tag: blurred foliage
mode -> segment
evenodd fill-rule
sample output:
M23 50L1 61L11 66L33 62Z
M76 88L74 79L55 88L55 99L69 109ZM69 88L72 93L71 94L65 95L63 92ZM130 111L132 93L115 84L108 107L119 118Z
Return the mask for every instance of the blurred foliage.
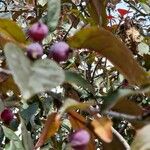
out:
M134 150L146 149L150 149L148 132L150 120L150 45L150 0L106 0L44 0L1 0L0 3L0 114L6 106L11 109L16 117L7 125L0 117L0 149L12 150L16 149L25 150L41 147L41 150L65 150L68 146L68 136L72 131L83 128L89 132L91 139L88 145L88 150L102 149L107 150L125 150L130 148ZM26 50L27 45L32 42L28 36L27 32L31 25L38 21L43 21L49 28L49 35L40 43L44 50L43 58L35 61L27 59ZM48 58L49 47L56 41L66 41L70 47L70 55L68 60L59 64Z

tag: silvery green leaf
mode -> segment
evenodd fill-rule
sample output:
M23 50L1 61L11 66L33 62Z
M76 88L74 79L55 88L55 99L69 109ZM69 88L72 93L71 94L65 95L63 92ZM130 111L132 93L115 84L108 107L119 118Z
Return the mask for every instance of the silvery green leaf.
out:
M38 4L41 4L39 5L44 6L47 2L49 0L38 0Z
M21 119L21 124L22 138L23 143L25 150L32 150L34 146L33 143L33 141L31 137L31 133L27 130L24 122L22 118Z
M0 98L0 114L4 109L4 104L2 100Z
M60 17L61 5L61 1L59 0L48 0L48 7L47 22L48 20L47 24L49 28L50 32L54 31L58 23L59 17Z
M11 140L9 144L5 145L5 150L16 150L17 146L16 148L14 141Z
M145 44L147 43L141 42L142 43L138 44L138 48L137 46L139 53L139 54L143 56L145 54L146 54L150 53L149 45Z
M150 7L144 3L141 3L142 6L144 10L147 14L150 14Z
M46 90L50 90L61 84L64 80L64 72L61 67L57 66L59 65L53 61L49 59L38 60L34 62L32 62L24 55L23 51L19 47L14 44L10 43L7 43L4 49L5 53L5 54L9 68L12 72L13 77L16 83L20 89L22 96L24 99L28 99L29 98L35 94L46 91Z
M13 147L14 148L15 146L17 150L24 150L24 148L22 144L22 143L19 138L15 133L13 133L15 132L10 129L4 126L2 126L4 134L8 139L12 141L12 143L11 141L9 146L10 148ZM8 149L11 150L13 149Z

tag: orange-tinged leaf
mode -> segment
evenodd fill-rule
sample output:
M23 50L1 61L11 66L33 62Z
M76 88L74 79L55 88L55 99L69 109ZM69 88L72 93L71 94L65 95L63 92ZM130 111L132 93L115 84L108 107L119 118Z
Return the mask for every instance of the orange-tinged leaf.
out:
M14 40L21 43L26 43L26 39L25 35L20 27L13 21L6 19L0 19L0 38L3 38L3 36L5 40L6 38L9 42Z
M139 85L139 86L150 83L150 80L147 72L144 71L140 66L134 59L132 54L131 51L129 51L125 45L110 32L106 30L103 28L94 27L90 27L81 30L74 35L74 36L69 38L68 41L69 45L73 48L85 48L96 51L97 52L105 57L111 61L115 66L125 77L131 84Z
M89 144L88 142L87 150L95 150L96 148L95 143L94 139L95 141L95 137L91 131L86 125L86 119L78 113L74 111L69 111L68 115L69 113L69 119L71 123L72 127L74 130L81 129L86 129L90 134L91 138Z
M117 102L112 108L112 110L117 112L124 113L130 115L136 115L134 116L142 115L143 114L143 110L142 109L139 105L132 101L127 99L128 98L123 98Z
M136 117L141 116L143 115L143 109L137 104L133 101L129 100L125 97L123 98L116 103L112 108L112 110L117 112L129 115L138 116ZM132 124L134 128L138 129L142 128L145 124L144 122L136 120L130 120L130 121Z
M60 121L60 117L57 113L53 113L49 115L46 122L45 123L43 130L41 134L37 143L36 144L35 148L37 148L43 145L50 137L54 136L56 132L57 132L59 128L61 123Z
M8 93L9 89L10 91L14 91L13 92L16 96L20 95L20 91L18 87L15 83L11 75L10 77L9 75L8 79L4 80L6 81L0 82L0 92L5 95L7 91Z
M1 49L7 42L15 42L14 38L8 33L3 29L0 27L0 45Z
M111 130L112 126L112 122L109 118L105 117L101 117L101 118L96 117L93 121L92 119L91 125L94 129L95 134L104 141L108 143L109 143L111 142L113 138L112 129Z
M124 141L118 136L119 134L118 132L118 135L117 135L113 133L113 138L112 142L108 143L107 143L103 141L102 142L102 146L104 150L129 150L129 148L127 146L129 145L126 145Z

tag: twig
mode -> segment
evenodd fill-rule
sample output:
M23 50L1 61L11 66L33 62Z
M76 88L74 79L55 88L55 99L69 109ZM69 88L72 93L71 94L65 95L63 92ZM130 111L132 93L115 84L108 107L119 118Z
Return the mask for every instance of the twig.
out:
M21 10L6 10L0 11L0 13L5 13L10 12L14 13L15 12L21 12L19 11L26 12L34 12L34 10L30 10L26 9L25 10L19 9Z
M76 21L76 19L74 20L73 21L70 27L64 36L62 40L65 40L73 26ZM82 8L82 11L80 11L81 12L77 15L77 19L83 12L82 13L83 10L84 11L87 6L87 4L84 8L83 6Z
M99 60L98 61L94 69L91 79L91 83L93 83L95 75L97 68L101 62L103 57Z
M130 150L131 149L129 145L126 141L121 135L122 134L119 134L112 126L112 130L114 134L115 134L125 147L127 149L125 150Z
M143 16L146 17L144 16L149 16L150 14L146 14L141 11L135 6L131 3L130 2L129 0L125 0L123 1L127 3L131 6L130 7L134 9L138 12Z
M0 72L7 74L12 74L10 70L5 70L7 69L0 68Z
M123 118L127 120L133 120L142 121L149 117L150 115L150 111L148 112L146 112L142 115L134 116L136 115L130 115L126 114L113 111L110 111L106 112L107 114L113 117L118 118Z

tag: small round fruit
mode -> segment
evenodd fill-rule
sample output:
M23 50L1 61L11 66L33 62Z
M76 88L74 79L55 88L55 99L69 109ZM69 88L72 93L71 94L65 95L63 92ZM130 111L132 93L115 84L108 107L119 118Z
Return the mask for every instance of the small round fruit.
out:
M11 109L9 108L5 108L1 113L1 120L4 122L8 124L13 120L14 116L14 115Z
M64 42L60 41L62 42L58 42L52 45L49 51L49 57L54 59L54 60L58 62L65 61L67 60L69 55L70 49L68 44Z
M78 130L72 133L69 138L69 142L71 146L74 150L86 150L87 149L87 145L90 139L90 135L86 130L82 129Z
M43 50L42 46L38 43L33 43L29 45L28 44L27 51L27 56L32 59L36 59L41 57L43 54Z
M36 22L38 23L33 24L28 31L28 34L31 39L36 42L41 41L48 35L48 28L46 24L45 26L45 24L41 22Z

